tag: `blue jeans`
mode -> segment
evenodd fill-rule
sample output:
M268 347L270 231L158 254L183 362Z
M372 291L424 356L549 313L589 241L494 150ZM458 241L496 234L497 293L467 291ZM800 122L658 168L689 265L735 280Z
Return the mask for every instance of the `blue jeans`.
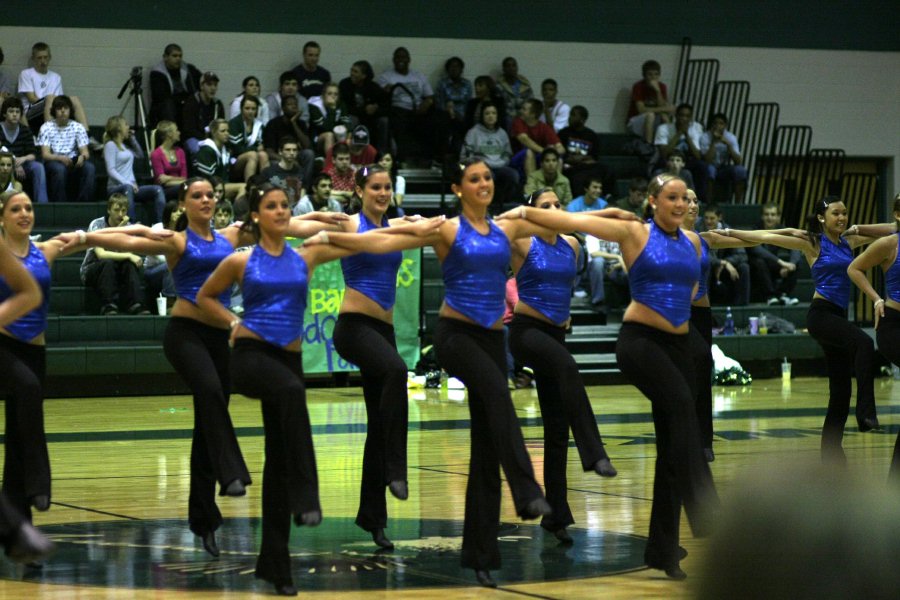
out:
M150 296L155 297L159 294L171 298L176 298L176 292L171 273L168 268L167 264L164 262L145 269L144 274L147 291Z
M93 201L95 178L95 167L89 160L84 162L80 168L68 168L61 162L54 160L48 160L44 165L47 181L48 198L54 201L65 202L70 200L67 195L67 187L70 181L77 181L77 194L73 201L82 202L88 202Z
M31 184L33 199L39 203L44 203L48 202L47 184L44 164L37 160L27 160L22 165L25 172L25 177Z
M592 304L602 304L605 300L604 280L611 281L620 287L627 288L628 282L628 275L623 269L617 269L606 272L607 261L602 257L591 257L589 268L589 274L591 290L591 300Z
M161 186L155 185L148 185L140 186L135 193L133 186L126 184L111 187L107 187L107 194L122 193L128 197L128 214L132 223L137 222L137 217L135 209L135 200L142 203L149 202L153 202L154 206L154 222L161 222L166 202L165 194Z

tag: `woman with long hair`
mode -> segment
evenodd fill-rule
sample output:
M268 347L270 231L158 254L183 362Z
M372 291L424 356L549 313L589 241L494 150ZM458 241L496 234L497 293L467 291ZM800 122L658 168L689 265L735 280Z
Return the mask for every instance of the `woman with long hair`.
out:
M256 244L252 251L234 254L222 261L196 295L198 306L206 317L219 325L230 327L234 350L234 377L237 388L248 397L260 398L265 432L265 459L262 508L263 528L262 544L256 567L256 577L271 582L279 595L296 595L291 574L288 546L291 516L297 525L317 526L322 520L312 435L306 403L301 347L308 284L316 265L349 255L350 251L324 245L291 249L285 241L291 219L291 208L284 190L264 183L250 198L250 218L241 228L255 238ZM222 300L236 282L241 286L244 306L243 319L237 318Z
M13 154L0 148L0 193L5 192L22 191L22 184L16 180L15 171L15 158Z
M569 310L572 285L575 280L580 246L575 237L551 233L513 241L511 262L518 289L518 299L509 328L510 349L516 362L533 368L544 427L544 481L547 499L553 512L543 517L541 525L563 543L573 543L565 528L575 522L567 500L566 466L570 427L585 471L593 471L604 477L615 477L617 473L604 449L592 408L576 363L565 346L565 335L571 319ZM552 189L544 188L533 193L526 201L526 206L549 210L561 210L561 203Z
M695 537L709 535L719 505L709 467L703 457L695 412L696 384L694 357L698 355L697 336L689 335L690 306L700 278L700 243L697 234L680 229L688 204L686 184L678 177L663 175L654 178L649 187L647 222L603 219L592 214L542 210L524 206L503 214L504 219L524 219L557 231L578 231L619 243L628 271L632 299L625 312L616 347L617 362L621 371L651 402L656 436L657 457L649 536L644 558L649 567L664 570L671 579L684 579L687 575L680 569L679 526L682 503Z
M181 184L186 181L188 171L186 157L183 149L175 145L180 140L181 132L173 121L164 120L157 123L156 134L156 141L159 145L151 152L150 158L152 170L157 184L162 186L167 199L178 199Z
M135 207L135 201L143 203L148 202L153 203L155 222L161 221L166 199L163 189L158 185L139 185L134 174L134 157L143 158L144 154L134 137L131 128L122 116L113 116L108 119L104 136L103 156L108 177L107 194L122 193L128 197L128 213L132 222L138 222Z
M853 259L853 249L875 239L858 234L844 235L847 228L847 208L838 196L827 196L815 204L814 214L809 217L806 231L793 230L794 235L784 235L763 230L753 231L726 229L723 234L745 241L769 244L801 251L809 264L815 284L815 290L807 317L807 327L810 334L821 346L825 354L829 381L829 401L822 432L821 449L823 459L839 464L846 464L846 456L842 447L843 432L849 412L854 372L857 382L856 416L859 430L865 432L879 427L874 398L874 344L871 338L856 325L847 319L847 309L850 297L851 283L847 270Z
M215 501L216 481L220 486L220 496L243 496L251 480L239 446L228 410L231 385L228 328L197 306L197 292L216 267L237 248L254 243L253 235L236 227L214 230L211 225L215 209L212 184L202 178L191 178L182 184L181 202L184 210L176 225L177 234L158 240L107 230L86 233L85 240L89 245L100 245L108 249L164 256L172 274L177 295L162 343L167 359L192 391L194 407L194 427L191 451L191 473L188 511L190 530L201 538L204 548L213 556L220 555L214 533L224 521ZM320 214L290 219L289 230L292 235L306 237L335 222L335 216ZM220 300L227 306L231 294L226 292Z
M892 210L894 232L890 234L886 231L884 225L855 225L849 229L852 233L876 236L885 236L873 243L852 261L847 271L852 282L873 302L874 318L874 325L878 350L894 364L900 366L900 262L898 262L898 240L900 240L900 193L894 199ZM866 277L866 272L880 265L885 278L885 298L881 297ZM893 483L900 483L900 434L898 434L894 449L890 470L890 478Z
M244 97L251 96L258 98L263 98L260 82L257 77L251 75L244 78L242 82L242 90L232 101L229 108L229 119L235 118L241 114L241 107ZM264 124L268 123L270 116L268 102L259 102L259 112L257 116Z

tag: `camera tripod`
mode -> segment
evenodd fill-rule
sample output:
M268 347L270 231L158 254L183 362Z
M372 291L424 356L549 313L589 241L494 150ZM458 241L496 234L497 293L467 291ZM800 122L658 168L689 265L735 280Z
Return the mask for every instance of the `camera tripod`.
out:
M128 79L122 87L116 98L121 99L130 86L131 88L118 116L123 116L132 98L135 98L134 109L134 118L133 120L136 139L143 139L144 144L145 156L149 159L151 150L147 128L147 122L146 113L143 100L142 79L142 67L136 66L132 70Z

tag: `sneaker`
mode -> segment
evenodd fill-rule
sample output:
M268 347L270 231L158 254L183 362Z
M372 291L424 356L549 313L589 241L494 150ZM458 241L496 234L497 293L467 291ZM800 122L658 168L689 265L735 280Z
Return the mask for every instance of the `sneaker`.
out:
M585 290L578 289L574 291L573 296L580 299L586 298L588 294Z
M128 310L129 314L134 315L149 315L150 311L140 303L135 303Z
M771 297L767 300L766 304L770 306L774 305L778 305L782 304L782 300L779 298L775 297Z
M798 304L799 300L797 298L788 296L786 294L782 294L780 298L781 303L787 306L792 306Z
M117 306L110 304L102 307L101 310L101 315L117 315L118 313Z

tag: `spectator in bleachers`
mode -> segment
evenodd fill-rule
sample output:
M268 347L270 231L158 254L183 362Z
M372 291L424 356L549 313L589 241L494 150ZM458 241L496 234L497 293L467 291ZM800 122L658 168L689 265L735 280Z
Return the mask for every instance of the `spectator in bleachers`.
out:
M279 78L279 90L270 94L265 99L269 110L270 120L283 115L283 101L287 98L296 98L298 107L298 118L308 127L310 117L308 100L299 93L299 82L296 75L291 71L284 71Z
M171 121L177 124L179 128L184 129L183 110L185 101L200 90L201 73L197 67L184 61L182 48L178 45L173 43L165 47L162 61L153 67L149 76L151 99L149 122L152 126L163 120Z
M710 249L710 272L709 295L713 304L742 306L748 304L750 299L750 268L746 248L730 248ZM712 231L728 229L728 225L722 221L722 211L714 205L709 205L704 211L704 226L706 231Z
M648 186L647 180L643 178L634 178L629 185L629 192L627 196L618 200L615 204L616 207L632 212L638 216L643 218L644 210L644 204L647 198Z
M570 106L557 98L558 89L558 85L555 79L549 78L543 81L541 85L541 93L543 101L543 112L539 120L550 125L558 132L569 125Z
M153 306L152 299L160 295L168 298L168 304L173 304L177 295L171 273L169 269L164 255L146 255L143 260L144 277L146 298L152 301L148 305ZM166 229L172 231L176 231L176 224L184 209L177 200L169 200L166 204L161 222L154 224L150 229L157 230Z
M225 200L225 184L222 178L215 176L206 178L209 182L213 189L213 193L216 204Z
M162 186L167 199L177 199L181 184L186 181L188 172L186 156L183 149L175 145L180 139L181 133L174 121L164 120L157 123L156 134L156 142L160 145L152 151L150 157L151 166L157 185Z
M242 83L242 92L234 98L229 108L228 118L232 119L240 115L241 111L241 104L243 99L248 96L253 96L260 100L257 118L261 120L263 124L269 123L270 117L268 103L262 100L261 87L259 80L254 76L247 76Z
M85 285L96 290L102 302L101 315L114 315L119 313L121 309L129 314L150 315L143 301L140 270L143 264L143 258L135 253L110 251L97 247L88 249L81 267L81 279ZM125 226L128 222L128 198L123 194L116 193L110 196L107 203L107 215L92 220L87 231L91 232L108 228Z
M569 180L560 172L560 154L555 148L549 147L543 150L540 169L535 170L529 175L525 185L524 194L527 196L541 189L546 188L553 190L565 208L572 199L572 194Z
M13 96L15 91L13 80L8 77L3 71L0 71L0 104L8 98ZM0 67L4 63L4 57L2 47L0 47Z
M739 204L743 203L747 185L748 173L746 168L742 164L742 157L738 141L733 133L727 130L728 122L727 116L723 113L716 113L711 117L708 131L704 132L700 139L699 148L708 171L708 197L713 198L712 188L719 183L731 182L734 187L734 201Z
M627 118L627 128L631 133L644 139L647 144L653 144L656 130L661 124L670 122L675 109L668 101L667 86L660 81L661 67L656 60L648 60L642 64L642 72L643 78L632 86L630 102Z
M687 103L681 103L675 111L675 123L666 123L658 127L654 142L659 150L662 161L666 160L673 151L678 150L685 154L685 168L690 171L693 177L693 188L702 204L707 202L707 192L708 170L700 149L700 139L704 132L703 127L699 122L693 120L693 106Z
M765 302L770 305L796 305L799 301L793 295L797 282L798 275L797 270L802 257L801 251L784 248L768 244L761 244L747 249L751 276L751 300ZM771 230L783 228L779 206L772 201L763 205L761 211L761 223L757 229Z
M505 112L507 119L511 120L520 114L526 101L534 97L533 90L528 79L518 74L518 65L516 59L512 57L506 57L502 63L502 75L498 82L498 87L505 103ZM504 128L511 126L511 123L504 123ZM538 114L542 112L542 108Z
M406 184L405 177L398 174L397 164L388 150L387 152L380 152L376 155L375 164L384 169L390 176L392 183L392 198L391 205L385 213L389 219L405 215L402 206L406 191Z
M228 145L230 154L233 158L230 167L230 179L248 181L250 177L265 169L269 166L269 157L264 148L263 139L263 133L264 123L257 117L260 101L256 96L246 96L241 102L241 114L229 121L229 132Z
M387 96L383 88L374 82L374 73L370 63L364 60L354 62L350 71L350 76L340 81L339 86L339 93L341 101L347 106L350 114L357 119L358 123L365 126L367 130L375 134L375 143L378 148L388 148L390 140L389 126L387 115Z
M222 202L217 203L214 215L213 223L214 229L223 229L234 222L234 212L231 202L227 200L223 200Z
M477 124L482 122L481 113L484 104L489 103L493 104L497 107L499 127L505 130L508 123L506 111L506 103L493 78L488 75L482 75L475 78L474 83L474 97L467 102L464 120L468 131Z
M76 201L88 202L93 200L95 180L95 168L89 159L89 140L87 131L81 123L70 119L73 107L70 99L64 95L54 97L51 107L52 119L43 124L38 135L37 143L40 147L47 178L48 197L53 201L65 201L69 199L67 188L70 183L77 184Z
M518 170L526 176L530 175L538 166L541 154L545 148L550 147L554 148L560 156L565 150L552 127L540 121L539 118L543 111L543 105L541 101L533 98L525 101L518 116L514 119L510 128L511 145L514 155L511 161L513 167Z
M510 140L505 130L500 127L498 106L484 101L480 110L481 122L467 132L460 155L461 159L476 157L482 159L490 168L494 178L495 188L493 204L499 209L508 203L521 200L519 173L508 165L512 156Z
M369 143L369 134L367 129L362 125L357 125L350 134L349 139L344 141L345 144L349 145L351 164L355 170L375 163L379 151ZM333 167L333 156L334 146L325 155L323 170L331 170Z
M473 84L467 79L462 77L464 63L461 58L454 56L445 62L445 75L439 82L436 89L436 104L438 109L445 112L448 117L452 139L450 152L455 152L460 148L464 136L467 130L465 123L466 108L469 101L473 96Z
M206 137L210 123L218 119L225 119L226 114L223 104L216 96L219 80L218 76L211 72L207 72L202 75L200 82L200 91L194 93L186 100L183 106L183 128L184 146L190 155L197 154L200 143Z
M22 102L18 97L12 96L5 99L0 110L0 146L5 147L14 155L16 176L18 180L28 183L31 187L32 191L31 197L36 199L37 203L44 203L48 201L45 170L42 162L38 160L38 151L33 134L27 123L23 123L24 109Z
M144 154L130 127L124 118L119 115L108 118L104 139L103 155L108 178L107 185L107 195L124 194L128 201L128 212L131 222L138 222L134 201L153 204L155 222L161 222L166 200L163 189L158 185L138 185L134 172L134 157L144 158Z
M307 41L303 47L303 61L291 70L297 78L299 92L304 98L309 99L323 94L325 85L332 81L330 72L319 64L321 49L320 45L314 41Z
M355 192L356 187L355 182L355 170L352 165L350 148L346 143L337 144L333 149L333 164L322 171L331 176L333 187L332 195L340 199L344 206L348 205Z
M303 181L307 182L311 180L315 162L315 155L312 149L312 144L308 132L307 124L302 120L296 95L285 96L282 102L282 114L272 119L266 124L263 134L263 144L269 156L270 163L279 160L279 153L280 141L287 136L296 140L299 148L298 161L303 173Z
M39 42L33 45L31 58L33 66L20 72L18 84L18 92L25 106L27 120L33 130L41 124L54 118L51 111L53 99L64 94L61 76L54 71L48 70L51 57L50 47L45 43ZM89 127L89 122L82 104L77 96L67 96L72 107L70 116L83 126L86 131Z
M570 212L580 212L598 210L606 208L608 204L607 200L603 196L603 186L602 179L595 177L591 177L584 188L584 193L578 197L574 198L565 208Z
M331 82L325 85L321 97L321 107L314 103L310 103L310 129L316 140L317 154L324 155L339 141L345 141L341 138L341 128L343 128L343 136L346 140L347 132L353 128L353 119L348 110L339 97L339 87L337 83Z
M16 179L14 155L6 150L5 147L0 147L0 193L11 191L21 192L23 188L21 183Z
M324 172L318 174L313 181L313 185L309 194L302 197L292 211L293 216L297 216L315 211L328 212L343 212L343 208L341 202L332 195L333 184L331 176Z
M654 170L653 175L666 174L677 176L684 180L689 189L693 189L694 180L691 171L685 168L686 159L684 153L680 150L673 150L668 156L665 161L665 169L658 169Z
M597 312L605 315L608 307L606 301L604 282L609 281L617 288L619 297L624 299L628 297L628 272L618 243L600 239L590 235L585 235L585 241L586 251L590 258L588 273L590 284L592 308Z
M377 78L377 83L382 85L391 98L389 113L391 131L397 148L398 161L404 162L414 159L426 160L431 159L443 161L446 153L449 131L448 116L434 107L434 93L430 84L423 74L409 68L411 59L409 51L403 47L397 47L393 54L393 68L386 71Z
M279 159L271 163L261 174L268 183L285 190L287 196L292 209L303 195L303 190L306 184L303 178L303 170L298 161L299 149L297 141L290 137L283 137L279 143Z
M563 170L563 174L567 176L575 190L583 189L591 177L599 177L608 189L615 189L615 177L610 169L599 162L599 142L597 134L585 125L589 115L585 106L577 105L571 108L568 118L568 125L558 132L559 139L565 150Z
M209 137L200 143L198 152L193 157L194 172L199 176L210 179L214 176L220 178L225 187L225 198L232 199L244 193L244 183L230 183L230 174L232 162L228 147L229 133L229 122L223 119L216 119L209 124Z

